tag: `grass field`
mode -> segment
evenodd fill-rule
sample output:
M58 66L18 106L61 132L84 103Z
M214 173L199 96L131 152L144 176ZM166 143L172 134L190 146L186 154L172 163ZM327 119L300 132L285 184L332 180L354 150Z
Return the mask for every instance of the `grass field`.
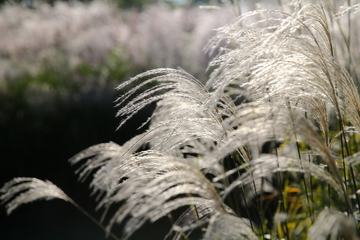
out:
M116 101L119 130L146 106L156 103L155 111L144 123L148 128L121 145L111 142L91 146L69 160L75 166L80 181L89 181L93 194L97 196L98 206L104 213L101 219L95 220L108 236L117 239L128 239L145 224L168 218L171 223L167 239L235 239L358 239L360 195L359 185L360 175L358 170L359 158L360 99L358 91L359 81L359 18L357 13L360 3L329 1L280 1L273 5L259 4L254 11L244 12L240 0L232 6L240 15L233 23L217 29L217 34L207 43L206 52L216 54L208 66L209 78L204 83L182 69L159 68L141 73L118 85L117 90L124 92ZM63 199L82 211L81 207L63 191L49 181L20 177L7 182L0 191L0 199L9 213L23 204L40 199ZM124 224L122 237L110 232L116 224Z

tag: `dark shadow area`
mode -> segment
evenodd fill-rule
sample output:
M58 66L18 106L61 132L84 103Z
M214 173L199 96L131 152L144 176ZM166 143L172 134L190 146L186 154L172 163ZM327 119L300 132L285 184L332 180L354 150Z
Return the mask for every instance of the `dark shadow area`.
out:
M70 166L68 159L82 150L95 144L112 141L121 144L142 130L136 130L152 113L154 106L150 106L139 113L121 129L116 131L119 120L115 116L114 100L119 93L111 87L102 89L95 89L77 99L73 98L62 101L51 102L45 105L51 107L32 107L24 100L15 101L10 97L1 96L0 107L0 186L15 177L34 177L53 182L84 209L97 219L100 219L102 212L95 212L96 201L94 196L90 197L91 192L86 183L79 183L75 174L76 167ZM61 200L53 200L49 201L39 201L25 205L14 211L10 216L6 216L4 207L0 206L0 240L18 240L23 239L32 240L65 239L69 240L74 239L106 239L105 232L71 204ZM135 234L132 239L162 239L170 227L169 220L165 219L154 225L147 225ZM114 226L114 233L121 237L122 226Z

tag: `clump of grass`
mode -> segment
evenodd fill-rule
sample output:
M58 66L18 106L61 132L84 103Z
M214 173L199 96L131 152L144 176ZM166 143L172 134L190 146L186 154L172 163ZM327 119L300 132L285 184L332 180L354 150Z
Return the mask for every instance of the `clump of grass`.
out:
M155 102L157 107L149 120L151 126L143 133L136 136L121 146L114 143L105 143L90 147L70 159L70 163L80 166L77 172L81 180L92 177L90 186L98 197L98 209L104 209L104 217L111 216L106 228L109 233L114 224L126 222L122 239L127 239L147 221L153 222L162 217L169 217L174 223L166 237L176 239L190 239L194 231L200 231L205 239L358 239L359 206L358 191L359 180L357 144L360 125L360 102L356 84L346 69L339 62L330 22L333 16L327 4L296 1L282 9L293 9L289 12L262 9L243 14L232 24L219 29L217 35L209 42L208 51L220 48L218 43L225 40L230 45L221 48L220 53L209 65L213 72L205 85L185 71L165 68L144 72L119 85L117 89L135 86L116 100L119 110L117 115L121 120L119 127L131 119L134 114L146 106ZM53 184L44 182L19 189L10 181L1 190L1 199L9 210L39 198L56 197L60 190L48 191L44 184L53 190ZM171 214L178 209L185 209L183 213L175 222ZM339 15L358 9L358 3ZM19 191L25 191L22 195L30 198L16 197ZM110 207L120 205L114 212Z

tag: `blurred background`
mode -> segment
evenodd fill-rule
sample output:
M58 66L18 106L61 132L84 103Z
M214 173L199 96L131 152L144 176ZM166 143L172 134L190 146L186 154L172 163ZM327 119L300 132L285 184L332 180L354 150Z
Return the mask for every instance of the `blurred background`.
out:
M52 181L94 217L99 220L102 213L93 211L96 205L95 197L90 197L89 183L79 183L74 172L76 168L67 163L70 157L91 145L112 141L121 144L142 130L137 130L141 123L150 116L154 106L149 107L140 113L124 127L115 132L119 119L115 119L116 111L114 100L123 93L114 89L118 84L143 71L159 67L182 68L202 81L206 80L207 75L206 70L210 57L203 52L203 47L214 33L213 29L224 25L236 16L235 12L225 6L221 9L199 9L198 5L211 4L219 5L219 2L188 0L130 0L88 1L80 2L51 0L47 1L33 0L9 1L0 0L0 186L15 177L35 177ZM0 240L35 239L105 239L105 232L73 206L60 200L34 202L16 210L7 217L4 208L0 208ZM162 220L154 226L146 226L131 239L161 239L170 227L168 220ZM113 232L120 234L122 226L117 226Z

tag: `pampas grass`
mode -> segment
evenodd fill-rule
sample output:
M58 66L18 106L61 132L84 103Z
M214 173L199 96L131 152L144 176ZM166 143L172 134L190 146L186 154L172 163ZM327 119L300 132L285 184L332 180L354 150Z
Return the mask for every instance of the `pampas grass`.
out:
M144 124L150 122L149 128L143 133L134 137L121 146L111 142L90 147L73 157L69 162L79 166L77 173L81 180L91 178L90 186L98 197L98 209L104 209L102 222L107 225L107 233L111 232L113 225L125 222L122 239L127 239L146 222L154 222L163 217L167 217L174 223L167 236L168 239L191 239L196 230L206 239L358 239L359 204L358 191L360 177L357 167L359 156L357 152L358 132L360 125L360 102L351 67L342 65L344 55L337 50L343 42L334 39L333 22L357 10L358 4L338 13L330 12L335 8L328 2L294 1L280 9L260 9L242 14L230 25L217 29L217 35L208 42L207 50L220 52L208 66L213 71L205 84L183 70L164 68L144 72L119 85L118 90L131 88L116 100L120 120L119 129L144 107L155 102L157 106L151 117ZM61 190L48 183L35 179L25 179L39 184L31 185L19 185L9 182L1 190L1 198L9 212L23 204L41 198L57 197L68 200ZM173 214L175 210L184 210L183 214L174 221ZM351 31L350 23L342 28ZM225 41L227 45L218 45Z

